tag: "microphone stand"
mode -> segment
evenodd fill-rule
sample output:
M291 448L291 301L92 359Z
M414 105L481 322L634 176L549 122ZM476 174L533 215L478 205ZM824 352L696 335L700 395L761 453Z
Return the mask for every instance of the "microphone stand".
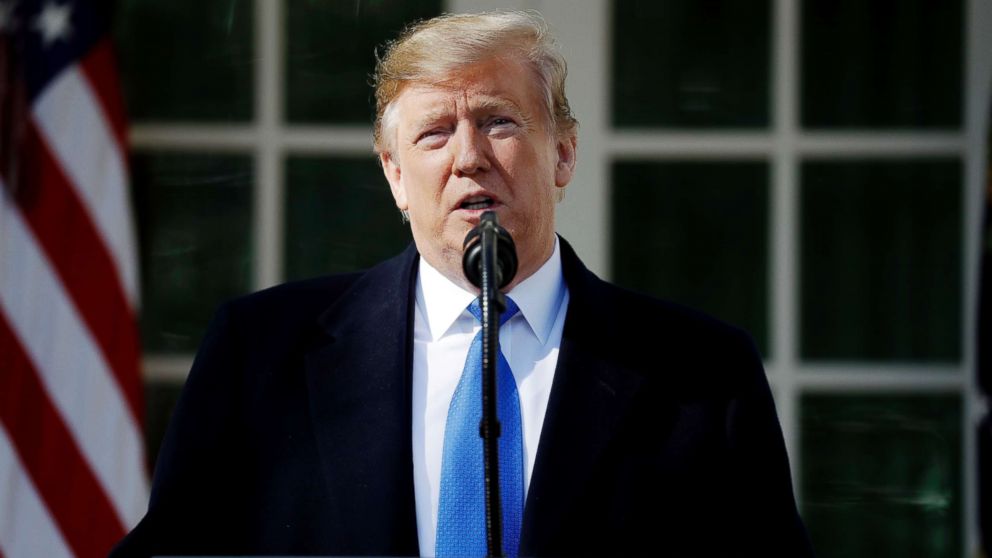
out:
M482 405L483 416L480 425L480 432L484 445L484 467L487 537L487 548L491 557L502 557L502 515L500 491L498 441L502 433L496 410L497 391L496 384L496 368L498 353L499 317L506 309L505 296L497 290L497 231L495 226L483 226L481 232L481 268L480 303L482 314L482 364L483 382Z
M468 233L464 242L463 271L471 283L480 288L479 298L482 316L482 371L483 379L482 402L482 418L479 426L484 448L484 484L488 557L503 557L502 538L503 519L499 481L499 451L498 440L501 435L501 426L497 416L497 400L496 371L498 355L499 317L506 309L506 297L498 290L507 286L516 274L517 266L516 250L512 238L507 231L499 226L496 212L488 211L482 214L479 224Z

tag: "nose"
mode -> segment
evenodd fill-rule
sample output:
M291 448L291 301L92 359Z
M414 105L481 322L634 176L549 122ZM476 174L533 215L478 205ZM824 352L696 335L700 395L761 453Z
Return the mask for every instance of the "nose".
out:
M449 144L454 149L453 164L453 171L457 176L470 175L489 170L491 166L485 135L475 126L466 124L460 126L455 135L455 141Z

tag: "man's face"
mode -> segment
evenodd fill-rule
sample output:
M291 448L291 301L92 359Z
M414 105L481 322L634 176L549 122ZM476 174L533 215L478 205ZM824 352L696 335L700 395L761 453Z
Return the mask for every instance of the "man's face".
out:
M482 212L492 209L515 240L520 268L512 286L537 270L548 258L553 250L556 189L565 187L571 178L575 160L575 137L555 138L534 73L516 60L494 59L465 68L455 78L441 85L408 84L396 99L395 127L384 132L393 134L391 152L381 155L383 167L398 208L409 211L413 237L422 256L452 280L466 286L461 270L462 243L468 231L478 223Z

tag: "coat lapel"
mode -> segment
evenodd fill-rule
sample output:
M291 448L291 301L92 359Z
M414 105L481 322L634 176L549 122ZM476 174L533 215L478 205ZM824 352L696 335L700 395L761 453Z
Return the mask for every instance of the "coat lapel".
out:
M617 365L615 358L601 350L604 323L609 322L609 302L605 295L606 285L583 266L568 243L561 238L563 269L570 296L556 370L525 510L520 549L520 555L541 555L555 552L548 545L560 527L561 520L589 480L594 467L607 444L613 438L616 428L641 383L641 375Z
M418 553L411 447L411 390L413 294L418 257L412 244L404 253L368 271L319 320L326 336L321 345L307 354L306 367L309 402L314 431L325 479L333 501L339 505L336 525L329 525L352 554L400 555Z

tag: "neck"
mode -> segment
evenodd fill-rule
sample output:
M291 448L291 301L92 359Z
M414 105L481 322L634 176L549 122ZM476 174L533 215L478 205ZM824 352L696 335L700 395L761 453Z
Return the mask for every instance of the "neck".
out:
M479 294L480 289L471 283L464 275L462 264L463 251L445 250L438 253L433 253L428 250L422 250L418 247L421 256L433 267L448 279L463 289L474 294ZM518 259L519 263L517 272L510 284L500 291L505 293L509 292L517 285L536 273L548 260L554 252L555 237L551 239L538 249L530 252L523 249L518 252Z

